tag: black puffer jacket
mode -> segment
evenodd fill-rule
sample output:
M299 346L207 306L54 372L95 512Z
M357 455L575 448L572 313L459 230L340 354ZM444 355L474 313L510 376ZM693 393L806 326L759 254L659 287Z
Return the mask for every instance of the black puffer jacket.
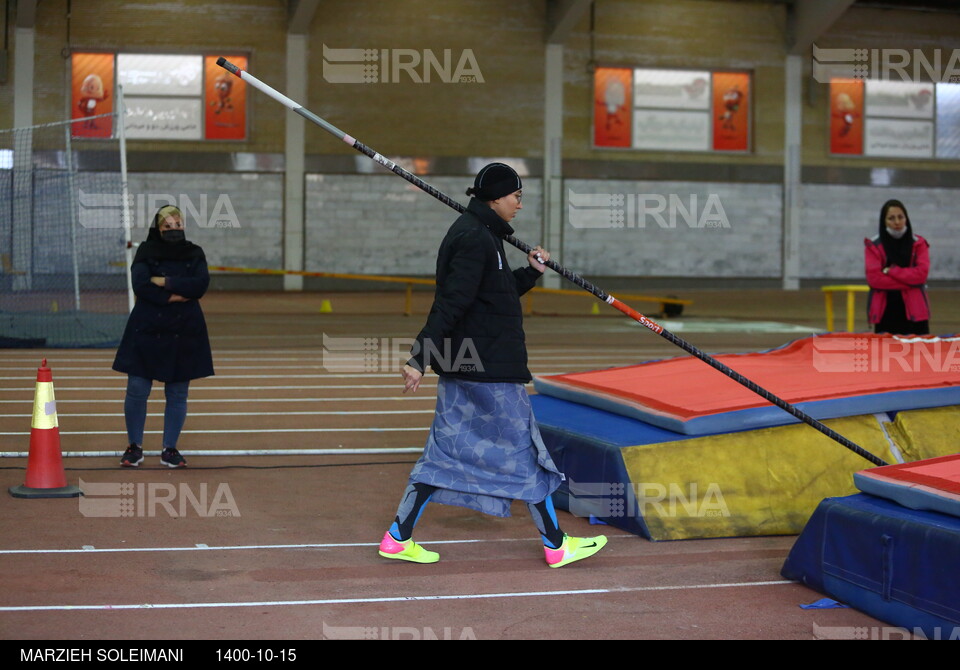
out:
M141 244L131 268L133 289L137 299L129 318L113 364L113 370L162 382L180 382L214 375L214 370L206 322L199 301L209 286L209 275L205 255L200 247L189 242L173 245L161 241L156 225L150 229L147 241ZM160 287L150 282L152 276L165 276L166 287ZM169 302L171 293L191 299L185 302Z
M541 273L529 266L511 272L505 257L502 237L515 231L485 203L473 198L465 211L449 229L440 247L437 262L435 298L425 325L417 337L408 364L423 372L428 365L438 374L472 381L526 383L532 379L528 369L520 297L534 286Z

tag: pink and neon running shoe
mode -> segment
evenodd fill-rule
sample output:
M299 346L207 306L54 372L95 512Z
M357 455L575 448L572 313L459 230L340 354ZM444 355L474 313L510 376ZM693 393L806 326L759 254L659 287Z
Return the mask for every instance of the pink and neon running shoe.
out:
M404 542L400 542L396 540L387 532L384 536L379 547L379 555L386 558L403 560L411 562L424 564L435 563L439 560L439 554L425 549L410 539Z
M565 534L563 543L559 548L555 549L544 546L546 561L550 567L555 568L561 567L573 562L587 558L595 554L606 545L607 541L606 535L587 538L572 537Z

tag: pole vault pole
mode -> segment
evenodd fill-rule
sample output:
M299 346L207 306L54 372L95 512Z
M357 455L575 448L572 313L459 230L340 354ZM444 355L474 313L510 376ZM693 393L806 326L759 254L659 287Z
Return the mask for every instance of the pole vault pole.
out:
M587 291L675 345L713 367L732 379L875 465L882 466L887 463L794 406L781 399L669 331L577 274L550 259L545 265L579 287ZM421 179L339 129L235 65L220 57L217 64L301 116L311 121L353 148L460 213L466 211L464 206ZM534 248L511 235L505 235L504 241L529 254Z

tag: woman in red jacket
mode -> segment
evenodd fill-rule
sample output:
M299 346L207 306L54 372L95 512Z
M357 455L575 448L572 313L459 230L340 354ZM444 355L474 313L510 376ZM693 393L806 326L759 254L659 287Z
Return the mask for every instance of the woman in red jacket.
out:
M882 206L879 224L879 235L871 240L865 240L865 262L866 280L871 289L868 304L868 321L875 325L875 333L910 334L928 334L930 310L925 286L929 271L929 244L923 237L913 234L908 214L903 204L897 200L889 200Z

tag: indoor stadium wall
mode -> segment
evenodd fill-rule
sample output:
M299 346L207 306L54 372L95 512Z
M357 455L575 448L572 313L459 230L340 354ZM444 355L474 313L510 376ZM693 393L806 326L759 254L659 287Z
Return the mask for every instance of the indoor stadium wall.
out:
M687 209L696 195L698 224L710 194L717 196L729 226L630 220L606 231L577 228L566 214L559 257L564 264L585 274L625 277L779 278L782 241L786 10L784 4L683 0L642 2L603 0L596 2L591 36L589 15L580 20L566 41L564 55L564 193L675 195ZM544 29L548 3L498 0L386 3L373 0L324 0L308 30L307 107L388 156L426 158L425 180L462 201L477 159L506 159L526 165L524 212L516 222L521 239L540 241L544 97ZM808 279L861 279L862 238L874 235L879 207L890 196L905 201L918 231L933 241L931 280L960 280L960 248L950 212L960 193L960 165L955 161L853 159L829 156L826 129L829 107L825 86L804 77L801 277ZM72 49L225 53L250 52L250 72L282 91L286 83L287 12L285 3L261 0L124 4L101 2L72 3L68 20L66 0L46 0L37 5L34 122L61 120L69 115L66 56ZM239 142L129 141L131 194L145 201L152 193L184 197L199 211L205 195L209 216L222 195L228 196L235 216L195 222L195 239L206 248L211 264L279 269L297 265L284 257L283 168L286 111L267 97L251 90L248 140ZM360 158L350 148L307 124L302 266L307 271L429 275L433 268L432 249L452 219L452 211ZM736 155L599 150L591 148L592 65L749 69L754 72L752 151ZM332 84L323 78L323 48L450 50L454 60L470 49L484 82ZM828 47L891 47L914 43L930 49L951 49L960 24L958 15L852 8L818 41ZM12 104L0 105L0 126L12 126ZM12 81L0 84L0 103L11 100ZM257 286L266 278L251 276L237 278ZM861 18L879 27L864 33Z
M779 257L767 250L781 248L782 188L775 184L586 180L566 180L568 194L679 194L685 207L697 203L689 221L681 214L672 222L666 213L629 218L622 227L603 229L577 228L567 223L561 252L565 264L587 274L620 277L636 276L638 267L651 277L779 277ZM304 268L308 272L420 275L431 272L435 249L452 219L450 210L392 175L310 174L306 176ZM133 173L130 182L134 200L135 239L142 238L154 210L147 205L168 195L193 208L195 224L192 235L207 251L212 266L282 268L282 175L266 173ZM801 240L801 276L814 279L861 279L863 239L876 235L879 204L890 194L887 188L807 184L802 191L805 234ZM960 277L960 234L949 215L956 193L954 189L902 188L896 193L910 208L911 218L927 238L936 241L930 280L950 281ZM524 210L516 222L521 238L538 238L542 180L533 176L525 181ZM465 176L430 178L432 184L452 197L459 197L471 180ZM712 194L718 198L725 221L719 225L706 205ZM512 265L522 259L512 247L507 258ZM684 254L670 253L681 244Z

